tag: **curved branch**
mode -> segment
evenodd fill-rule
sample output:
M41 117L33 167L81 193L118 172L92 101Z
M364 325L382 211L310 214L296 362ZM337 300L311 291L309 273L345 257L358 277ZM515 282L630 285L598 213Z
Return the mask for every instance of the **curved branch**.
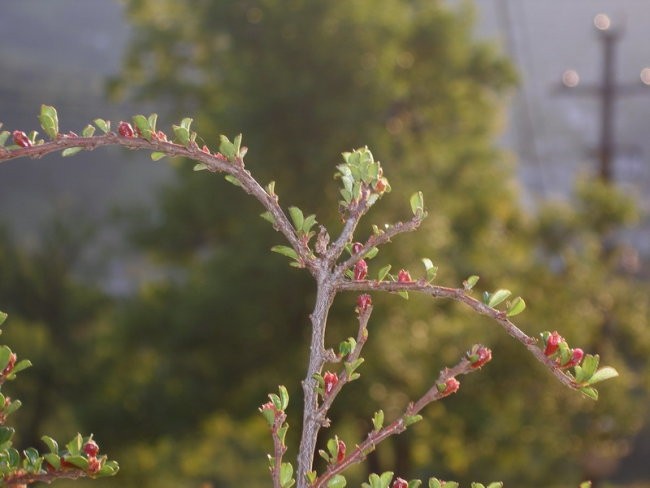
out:
M337 291L374 291L397 292L402 291L423 293L436 298L445 298L460 302L482 315L488 316L500 324L508 334L526 347L537 360L541 363L563 384L572 389L576 390L580 388L573 378L567 375L554 360L546 356L542 350L537 345L537 340L529 336L508 319L505 312L489 307L481 301L469 295L465 288L452 288L429 284L421 280L416 282L358 281L341 280L337 285Z

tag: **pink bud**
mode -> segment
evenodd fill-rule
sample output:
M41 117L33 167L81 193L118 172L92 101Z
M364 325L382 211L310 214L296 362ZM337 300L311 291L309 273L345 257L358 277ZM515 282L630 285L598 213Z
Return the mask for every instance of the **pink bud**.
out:
M358 312L362 312L367 311L368 307L372 305L372 300L370 295L368 294L363 294L358 296L357 301L357 310Z
M492 355L491 350L481 345L473 347L471 351L468 352L468 359L471 363L471 367L475 369L481 368L481 367L492 359Z
M346 451L346 445L342 440L338 440L337 459L337 463L341 463L345 457Z
M407 270L401 269L398 273L398 282L403 283L407 282L411 282L413 281L410 276L409 272Z
M560 334L556 330L547 337L544 353L546 356L550 356L554 354L557 350L559 348L559 344L564 340Z
M358 281L364 280L367 274L368 269L366 261L362 259L355 264L354 269L354 278L357 282Z
M323 374L324 386L324 395L329 395L337 384L339 380L337 374L328 371Z
M88 462L87 473L91 474L95 474L101 470L102 464L100 460L95 457L91 457L93 458L89 458Z
M31 147L32 145L31 141L29 139L26 134L22 131L16 130L17 131L13 131L12 136L15 143L15 144L24 148Z
M84 453L89 457L96 457L99 452L99 447L97 443L93 440L90 440L84 444L83 449Z
M584 352L583 350L579 348L574 348L576 349L572 349L572 353L571 358L568 362L562 365L562 368L569 368L578 365L582 360L584 356Z
M451 378L450 378L445 382L443 386L444 388L441 392L443 396L447 396L457 392L460 386L460 382L455 378L453 377Z
M127 137L133 137L135 133L132 126L128 122L120 121L118 128L118 132L120 136Z
M363 249L363 245L361 243L357 242L355 242L352 246L352 251L354 254L358 253Z
M392 488L408 488L408 483L407 481L403 479L398 477L393 481Z
M208 147L206 146L208 145L203 145L203 148L202 146L201 151L207 154L210 154L210 151Z

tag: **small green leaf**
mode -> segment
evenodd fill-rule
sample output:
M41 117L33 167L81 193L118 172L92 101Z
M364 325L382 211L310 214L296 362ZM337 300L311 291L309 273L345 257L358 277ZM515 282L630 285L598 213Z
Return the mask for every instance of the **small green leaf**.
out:
M598 400L598 391L594 388L587 386L579 389L586 396L594 400Z
M355 360L350 362L345 362L344 365L348 378L351 379L351 377L358 367L364 362L364 358L359 358Z
M272 214L268 211L264 212L265 213L260 214L260 218L261 217L269 222L273 225L275 225L276 222L275 219Z
M522 297L516 297L511 303L506 314L509 318L515 316L519 314L526 308L526 304Z
M619 376L617 370L612 367L607 366L595 372L591 377L588 382L590 385L610 379Z
M208 168L208 166L204 163L196 163L193 168L193 171L197 172L200 171L207 170Z
M52 466L55 470L59 470L61 467L61 461L59 456L55 453L46 453L43 457L48 464Z
M482 483L472 482L470 486L472 487L470 488L485 488L485 487Z
M94 135L95 131L95 127L89 124L83 129L82 134L82 136L85 137L91 137Z
M51 453L58 454L59 451L58 444L54 439L46 435L45 435L41 437L41 439L46 445L50 451Z
M490 482L492 483L488 484L487 488L502 488L503 486L503 482Z
M158 115L156 113L152 113L148 118L147 120L150 130L155 133L156 131L156 127L157 119Z
M289 402L289 396L287 388L283 385L279 385L279 394L281 401L281 410L285 411L288 406Z
M18 410L22 405L21 401L17 399L10 402L9 405L4 408L4 412L5 416L8 416L12 414Z
M335 475L329 480L327 484L327 488L344 488L347 484L346 478L342 475L338 474L336 475Z
M388 488L389 484L393 477L394 473L390 471L389 471L382 473L380 476L381 485L379 485L383 488Z
M429 283L433 281L435 279L438 269L438 267L434 265L430 259L428 258L422 258L422 261L425 267L426 273L426 279Z
M469 291L470 290L476 285L480 278L476 275L473 275L469 277L463 282L464 289Z
M9 363L11 357L12 351L8 346L4 345L0 347L0 371L2 371L6 368Z
M339 357L344 357L348 355L353 351L357 344L355 339L350 336L347 340L340 342L338 352Z
M579 488L591 488L592 486L592 485L591 481L584 481L586 482L582 482L579 486Z
M14 435L15 431L13 428L4 426L0 426L0 444L3 444L8 442L11 441Z
M326 446L331 458L334 459L338 458L337 457L338 451L338 438L336 435L334 438L330 438L327 442Z
M165 157L166 155L166 153L157 151L153 152L152 152L150 156L153 161L157 161ZM194 168L195 172L196 170L196 165Z
M79 454L81 450L83 440L81 435L77 434L73 439L66 444L66 448L70 454L74 456L75 455Z
M375 413L372 420L373 426L375 431L379 431L383 427L384 419L384 414L383 410L380 410L376 412Z
M8 314L4 312L0 311L0 326L5 322L8 316Z
M424 209L423 195L421 191L414 193L410 198L410 203L411 209L414 215L420 215L423 213Z
M314 214L310 215L305 218L301 227L302 232L306 235L310 232L311 228L316 224L316 217Z
M408 484L407 488L418 488L421 486L422 482L423 481L419 480L415 479L417 480L410 480L408 483Z
M66 157L74 155L81 151L84 148L80 147L71 147L63 150L61 154L64 157Z
M229 161L233 161L236 157L236 153L234 144L224 135L220 135L220 139L219 152L226 157Z
M368 260L372 259L377 256L378 252L379 254L379 250L377 247L373 247L371 248L370 248L366 254L365 253L364 259L368 259Z
M58 135L59 129L58 117L56 109L54 107L42 104L41 111L39 116L39 120L43 129L48 136L52 139L56 139Z
M405 415L404 417L404 421L406 426L409 426L422 420L423 417L420 415Z
M390 264L383 267L379 270L377 280L381 282L388 274L391 268L391 266Z
M332 458L331 457L327 452L321 449L318 452L319 455L328 463L330 463Z
M225 180L232 184L236 186L242 186L241 183L235 176L229 174L224 176Z
M1 131L0 134L0 147L3 147L5 144L10 134L10 132L8 131Z
M492 308L496 307L498 305L508 298L512 293L508 290L504 289L498 289L495 293L491 295L487 305Z
M88 467L88 459L81 455L76 454L74 455L64 456L64 460L73 465L85 471Z
M190 141L190 134L189 129L183 126L173 125L172 127L174 134L174 142L184 146L188 145Z
M240 155L241 147L242 135L240 132L234 139L233 143L235 155L238 156Z
M280 466L280 485L283 488L288 488L296 482L293 478L293 466L289 463L282 463Z
M271 251L274 252L278 253L296 260L300 259L299 258L298 254L296 252L293 248L283 245L276 245L271 248Z
M12 371L13 376L14 375L19 372L32 366L32 364L30 360L25 359L18 362L17 362Z
M152 129L149 123L149 120L143 115L140 114L133 116L132 120L134 124L137 128L144 139L150 141L152 136Z
M407 291L399 291L395 293L399 294L398 295L406 300L410 299Z
M317 472L315 471L310 471L306 473L306 477L310 484L313 484L317 477Z
M93 121L96 126L105 134L109 133L110 131L110 122L100 118L98 118Z
M297 207L293 206L288 208L289 213L293 223L296 230L301 230L303 225L304 220L304 216L302 210Z
M272 181L267 184L266 189L267 193L271 196L275 196L275 181Z

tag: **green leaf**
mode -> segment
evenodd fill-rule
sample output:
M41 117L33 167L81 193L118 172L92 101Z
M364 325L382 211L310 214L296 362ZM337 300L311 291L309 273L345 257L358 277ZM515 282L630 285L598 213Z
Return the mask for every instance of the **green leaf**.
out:
M3 147L5 144L10 134L10 132L8 131L1 131L0 134L0 147Z
M41 107L41 111L39 117L38 117L42 127L45 132L51 139L55 139L58 135L59 131L59 127L57 111L54 107L42 104Z
M380 476L381 485L379 485L383 488L388 488L389 484L393 477L394 473L390 471L389 471L382 473Z
M265 189L270 196L275 196L275 181L272 181L268 183Z
M594 400L598 400L598 391L594 388L587 386L579 389L586 396Z
M330 463L332 459L330 455L325 451L321 449L318 452L319 455L328 463Z
M89 124L83 129L82 134L82 136L85 137L91 137L94 135L95 131L95 127Z
M226 179L225 180L234 185L237 186L241 187L242 186L241 183L235 176L229 174L224 177Z
M240 132L234 139L233 143L235 155L238 156L240 155L241 147L242 135Z
M384 414L383 410L380 410L376 412L375 413L372 420L373 426L375 431L379 431L383 427L384 419Z
M109 133L110 131L110 122L100 118L98 118L93 121L96 126L105 134Z
M510 304L506 315L510 318L519 314L526 308L526 304L522 297L516 297Z
M496 307L498 305L508 298L512 293L508 290L504 289L498 289L495 293L491 295L487 305L492 308Z
M327 488L342 488L346 486L347 482L345 477L339 474L337 474L330 479L327 484Z
M404 417L404 421L406 426L409 426L422 420L423 417L420 415L405 415Z
M260 214L260 217L269 222L273 225L277 224L276 223L275 219L272 214L268 211L264 212L265 213Z
M584 481L586 482L582 482L579 486L579 488L591 488L592 486L592 485L591 481Z
M316 217L313 213L312 215L310 215L304 219L303 224L301 228L302 231L305 235L309 233L311 229L316 223Z
M595 372L591 377L588 382L590 385L610 379L619 376L617 370L612 367L607 366Z
M43 457L48 464L52 466L55 470L59 470L61 467L61 462L60 458L58 454L52 453L46 453Z
M485 488L485 486L481 483L472 482L471 484L471 488Z
M156 127L157 119L158 115L155 113L150 114L150 115L147 120L150 130L155 133L156 131Z
M0 347L0 371L2 371L6 368L9 363L12 352L12 351L8 346L4 345Z
M598 368L600 357L596 354L597 355L586 354L583 359L580 366L583 372L585 379L589 379L594 375ZM582 380L577 380L580 382Z
M51 453L58 454L59 450L58 444L55 439L46 435L45 435L41 437L41 439L46 445L47 446Z
M379 270L377 280L381 282L388 274L391 268L391 266L390 264L383 267Z
M190 133L187 127L175 125L173 124L172 129L174 133L174 142L184 146L188 145L190 141Z
M410 197L410 203L411 209L414 215L420 215L424 212L423 192L419 191L415 193Z
M8 314L4 312L0 311L0 326L5 322L8 316Z
M151 125L150 127L149 120L143 115L139 114L132 117L132 119L134 124L137 128L142 136L144 138L149 141L151 140L152 132Z
M306 473L306 477L310 484L313 484L317 477L317 472L315 471L310 471Z
M283 245L276 245L271 248L271 251L274 252L278 253L296 260L300 259L299 258L298 254L296 252L293 248Z
M9 416L15 412L22 406L22 402L17 399L12 401L11 402L8 406L7 405L4 409L5 416Z
M193 168L193 171L198 172L196 171L201 171L209 169L208 168L208 166L204 163L196 163Z
M289 488L294 484L295 480L293 480L293 468L292 464L287 462L288 463L282 463L280 469L280 483L282 488Z
M165 157L166 155L166 153L157 151L153 151L150 156L153 161L157 161ZM196 172L196 166L199 166L197 165L199 164L195 165L194 169ZM201 164L203 163L198 163Z
M95 478L96 477L114 476L119 470L119 464L115 461L111 460L105 462L101 469L95 474Z
M3 444L8 442L11 441L14 435L15 431L13 428L4 426L0 426L0 444Z
M438 269L438 267L434 265L430 259L428 258L422 258L422 261L425 267L426 273L426 279L429 283L435 279Z
M80 147L71 147L63 150L61 154L64 157L66 157L74 155L81 151L84 148Z
M399 294L398 295L406 300L410 299L407 291L399 291L395 293Z
M234 144L224 135L220 135L220 139L219 152L226 157L229 161L233 161L235 159L236 153Z
M337 458L338 450L338 438L336 435L334 438L330 438L327 442L326 446L332 460Z
M345 362L344 365L348 378L352 379L351 378L351 377L358 367L364 362L364 358L359 358L351 362Z
M370 248L366 254L365 253L364 259L368 259L368 260L372 259L377 256L378 252L379 254L379 250L377 247L373 247L371 248Z
M488 484L487 488L502 488L503 486L503 482L490 482L492 483Z
M463 283L465 290L470 290L476 285L480 278L476 275L471 275L473 276L468 277Z
M423 481L419 480L415 479L417 480L410 480L408 483L408 487L406 488L418 488L421 486L422 482Z
M12 371L13 376L14 375L19 372L32 366L32 364L30 360L25 359L18 362L17 362Z
M83 440L81 435L77 434L73 439L66 444L66 448L70 454L71 455L77 455L81 452L82 444Z
M281 410L285 411L288 406L289 402L289 396L287 388L283 385L279 385L279 394L281 401Z
M64 460L73 465L85 471L88 467L88 460L86 457L76 454L74 455L64 456Z
M343 341L339 344L338 353L339 357L344 357L348 355L353 351L357 344L355 339L350 336L347 340Z
M302 210L297 207L293 206L288 208L289 213L293 223L296 230L301 230L303 225L304 220L304 216Z

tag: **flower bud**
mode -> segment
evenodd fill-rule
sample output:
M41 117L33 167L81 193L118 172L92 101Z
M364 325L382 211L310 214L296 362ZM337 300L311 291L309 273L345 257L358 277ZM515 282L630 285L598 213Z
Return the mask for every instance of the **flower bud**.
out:
M95 474L101 470L102 464L100 460L95 457L88 459L88 466L87 470L86 470L88 474Z
M93 440L92 439L90 440L84 444L83 449L84 453L90 458L92 457L96 457L99 452L99 447L97 443Z
M31 142L27 136L23 131L15 130L12 134L13 139L16 145L20 146L24 148L31 147L32 143Z
M559 345L563 340L562 336L556 331L554 331L547 337L545 347L544 354L547 356L551 356L556 352L559 347Z
M363 245L361 243L357 242L355 242L352 246L352 251L354 254L358 253L363 249Z
M467 354L467 358L470 362L472 368L477 369L481 367L492 359L492 354L490 349L484 346L480 345L475 345Z
M341 463L345 457L346 451L346 445L342 440L338 440L337 451L337 463Z
M411 282L414 280L412 280L408 271L404 269L401 269L398 273L398 282L403 283L407 282Z
M122 121L120 121L118 128L118 132L120 136L127 137L134 137L135 133L130 123Z
M582 360L584 356L584 352L581 348L576 348L571 350L571 357L568 362L562 365L562 368L568 368L573 367L579 364Z
M398 477L393 481L392 488L408 488L408 483L407 481L403 479Z
M324 396L329 395L337 384L339 380L337 374L328 371L323 374L324 386Z
M368 307L372 305L372 300L370 295L368 294L362 294L358 296L357 301L357 311L360 313L365 311L369 308Z
M454 393L458 390L460 386L460 382L455 378L453 377L448 379L445 383L437 383L436 386L438 390L442 395L443 397Z
M357 282L358 281L364 280L367 274L368 269L366 261L362 259L357 262L354 267L354 278Z

